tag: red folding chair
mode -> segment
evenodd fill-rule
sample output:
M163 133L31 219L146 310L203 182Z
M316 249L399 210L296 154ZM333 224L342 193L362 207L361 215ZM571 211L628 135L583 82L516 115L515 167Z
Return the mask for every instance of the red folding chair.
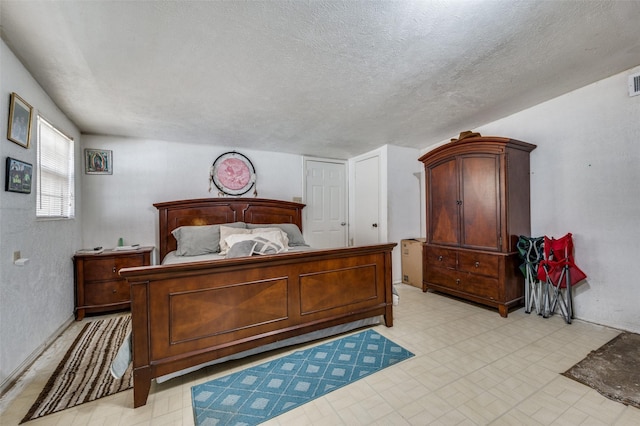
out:
M544 302L543 303L544 308L543 317L547 317L555 312L559 308L560 312L567 323L570 324L573 317L572 295L571 288L581 281L586 278L586 274L575 264L573 256L573 247L572 234L568 233L559 239L544 237L544 257L538 268L538 279L546 284L543 293Z

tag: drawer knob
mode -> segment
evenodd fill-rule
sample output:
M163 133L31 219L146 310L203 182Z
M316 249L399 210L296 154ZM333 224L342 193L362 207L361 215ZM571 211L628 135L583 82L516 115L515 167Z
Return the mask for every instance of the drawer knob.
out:
M117 292L116 288L115 290L114 288L112 292L115 294Z
M113 273L117 272L116 271L116 267L114 266L112 270Z
M439 261L441 262L443 260L443 256L440 255L438 258Z
M475 263L475 267L478 268L480 265L480 263L476 261Z
M460 279L456 279L456 284L460 284Z

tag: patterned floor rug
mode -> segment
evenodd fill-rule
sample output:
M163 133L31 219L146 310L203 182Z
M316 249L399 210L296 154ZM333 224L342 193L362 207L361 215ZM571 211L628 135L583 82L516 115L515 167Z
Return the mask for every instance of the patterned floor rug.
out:
M588 354L586 358L566 371L563 375L586 385L594 389L604 396L612 400L635 407L640 409L640 334L623 332L600 348Z
M256 425L348 384L415 355L372 330L366 330L324 344L298 351L284 357L192 387L192 401L196 426L236 424Z
M109 371L110 365L124 339L130 330L131 316L127 315L119 317L94 321L86 324L57 367L37 399L21 422L22 423L131 388L132 384L131 367L121 379L114 379Z

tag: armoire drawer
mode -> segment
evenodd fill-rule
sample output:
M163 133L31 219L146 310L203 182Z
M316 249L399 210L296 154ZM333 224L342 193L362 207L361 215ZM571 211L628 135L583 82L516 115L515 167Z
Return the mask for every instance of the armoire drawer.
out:
M439 267L443 268L456 269L456 251L442 248L427 246L425 249L425 263L429 266Z
M493 300L497 300L499 295L499 283L497 279L485 277L479 275L467 274L461 274L459 285L458 289L463 292L474 295L476 296Z
M425 281L429 284L437 285L486 299L497 300L499 293L499 284L497 279L486 277L479 275L466 273L448 269L431 267L427 269Z
M426 270L425 281L432 284L443 286L456 290L458 290L459 284L458 286L459 274L454 270L449 269L434 267L428 267Z
M497 278L499 275L499 257L489 254L461 251L458 254L458 270L471 273L472 274L479 274Z

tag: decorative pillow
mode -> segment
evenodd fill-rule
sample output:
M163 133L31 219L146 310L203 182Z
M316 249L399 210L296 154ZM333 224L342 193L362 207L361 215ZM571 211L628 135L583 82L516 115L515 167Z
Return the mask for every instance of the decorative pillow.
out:
M176 256L193 256L211 253L216 253L220 251L220 225L203 225L199 226L182 226L173 230L172 233L177 242ZM227 223L226 226L234 229L247 227L244 222Z
M225 255L230 247L226 241L230 235L241 234L239 235L246 234L251 234L252 230L243 228L237 228L229 227L221 224L220 229L220 241L219 239L220 253L221 255Z
M253 235L260 235L266 233L270 234L266 238L278 243L282 245L286 248L289 246L289 242L287 234L279 228L275 227L257 228L251 229Z
M281 230L277 228L273 228L273 230L267 230L270 228L261 228L252 230L253 232L249 234L232 234L225 238L225 242L230 248L240 242L250 240L255 240L258 238L274 243L282 247L282 251L286 251L287 247L287 238L285 233Z
M270 241L259 236L253 236L253 238L249 240L240 241L232 245L228 251L226 257L231 258L243 257L255 255L259 255L274 254L282 252L286 250L286 248L277 243Z
M288 243L290 247L299 246L306 246L308 247L300 230L296 224L288 223L282 223L280 224L247 224L247 229L253 229L263 227L276 227L283 230L287 235L289 243Z

